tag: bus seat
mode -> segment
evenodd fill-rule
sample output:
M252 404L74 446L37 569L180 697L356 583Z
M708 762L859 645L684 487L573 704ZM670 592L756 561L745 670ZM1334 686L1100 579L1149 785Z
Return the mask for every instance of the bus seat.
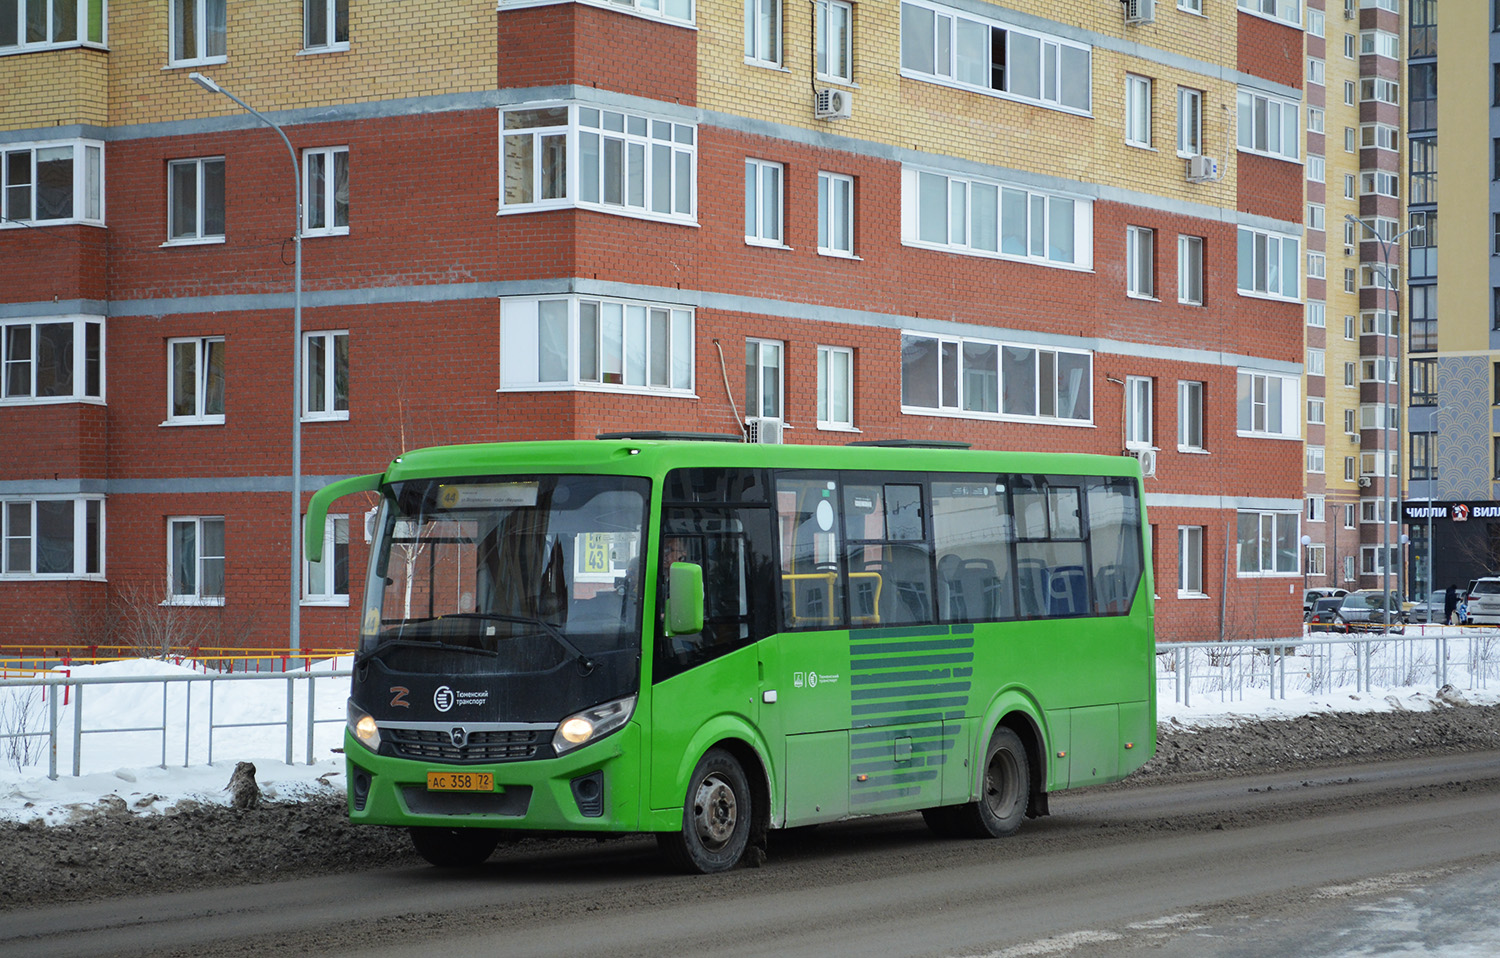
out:
M1059 567L1053 570L1048 583L1049 611L1051 615L1072 615L1089 613L1087 582L1087 575L1081 566L1071 565Z
M1018 561L1019 606L1018 613L1021 617L1037 617L1047 614L1049 591L1049 569L1037 558L1023 558Z

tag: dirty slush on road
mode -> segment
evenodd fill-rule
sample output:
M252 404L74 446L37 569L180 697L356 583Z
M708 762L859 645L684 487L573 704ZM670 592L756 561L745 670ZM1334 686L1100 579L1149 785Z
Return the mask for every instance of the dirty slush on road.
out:
M404 866L422 866L402 830L351 826L341 795L296 802L262 801L249 808L182 802L160 814L135 814L116 796L102 800L94 812L67 825L0 823L0 911L50 902L77 901ZM1160 726L1157 757L1117 788L1249 773L1314 767L1385 757L1500 749L1500 706L1439 705L1432 710L1370 713L1324 713L1289 719L1232 721L1221 727L1186 728L1167 721ZM523 839L511 848L588 843L582 838Z

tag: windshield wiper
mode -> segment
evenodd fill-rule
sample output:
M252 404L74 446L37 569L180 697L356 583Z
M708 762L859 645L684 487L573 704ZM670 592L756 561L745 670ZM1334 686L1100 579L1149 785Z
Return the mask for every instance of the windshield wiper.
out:
M485 621L495 621L540 627L541 631L576 658L583 675L587 675L597 667L595 661L582 651L558 629L541 618L497 613L475 612L458 612L439 617L445 619L473 619Z
M458 645L454 645L431 639L417 639L401 636L397 636L380 641L368 651L356 654L354 661L356 667L393 647L405 646L452 651L496 657L499 653L495 650ZM436 621L436 617L417 620L406 620L410 622L427 622Z

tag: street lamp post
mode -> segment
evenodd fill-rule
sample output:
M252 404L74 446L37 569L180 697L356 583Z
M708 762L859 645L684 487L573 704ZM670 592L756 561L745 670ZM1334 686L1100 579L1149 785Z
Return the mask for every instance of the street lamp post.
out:
M296 152L285 133L279 125L210 78L194 71L189 75L191 80L210 92L224 95L277 133L287 148L291 161L294 180L295 215L294 232L293 345L292 379L293 389L291 545L290 554L290 590L289 647L294 651L300 649L301 541L301 405L302 340L301 292L302 288L302 233L303 211L301 174Z
M1394 371L1395 403L1381 403L1388 409L1394 406L1395 448L1394 463L1398 502L1400 498L1401 470L1401 342L1390 307L1391 287L1391 250L1397 241L1417 227L1410 227L1395 234L1388 242L1372 224L1351 214L1346 214L1345 220L1363 228L1379 243L1383 266L1383 310L1388 331L1382 337L1381 355L1389 362L1389 339L1394 333L1396 340L1396 361ZM1384 474L1382 478L1382 591L1389 602L1391 509L1390 466L1382 463ZM1383 424L1381 430L1381 452L1388 453L1389 424ZM1404 569L1398 569L1398 588L1404 596ZM1383 395L1385 385L1393 380L1382 381Z

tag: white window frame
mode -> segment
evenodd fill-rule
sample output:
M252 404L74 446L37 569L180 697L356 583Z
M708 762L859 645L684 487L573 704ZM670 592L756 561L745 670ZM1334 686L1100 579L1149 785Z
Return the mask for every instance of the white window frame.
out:
M1236 537L1236 573L1239 578L1264 577L1286 577L1300 574L1300 533L1301 509L1295 512L1261 511L1242 511L1238 513ZM1245 538L1247 522L1255 527L1253 540ZM1278 542L1291 544L1290 554L1276 548ZM1252 548L1254 555L1247 554Z
M303 0L303 53L319 53L345 51L350 48L348 35L349 13L349 0ZM316 42L314 38L315 28L322 28L322 42ZM338 35L341 24L344 32L342 39Z
M0 143L0 230L79 224L105 226L105 162L103 141L87 139ZM51 215L52 211L38 209L39 181L44 178L38 170L38 165L65 162L71 163L71 184L67 198L70 209L68 216ZM26 179L22 183L16 176L16 172Z
M1306 326L1314 328L1326 328L1326 302L1308 299L1305 304Z
M58 5L42 0L40 4L44 20L41 39L31 39L29 35L27 0L19 0L15 5L15 21L0 27L0 36L14 36L14 41L0 43L0 55L83 46L98 48L108 48L108 0L79 0L72 23L65 22ZM99 28L95 36L88 35L91 25Z
M167 240L163 245L188 245L225 242L227 231L227 166L223 156L168 161L167 167ZM176 233L177 203L174 181L177 170L191 170L193 193L192 227ZM211 212L207 186L207 175L212 165L217 165L224 194L218 199L222 205L217 213L223 222L223 229L217 232L208 232Z
M1314 425L1325 425L1326 409L1325 399L1321 397L1308 397L1306 401L1307 405L1307 423Z
M500 114L499 214L507 215L566 208L588 209L620 216L689 225L697 224L697 126L637 111L609 110L572 102L549 101L506 107Z
M821 255L851 258L855 256L854 244L855 202L855 182L852 176L824 171L818 171L818 214L819 218L818 251Z
M347 420L349 416L347 388L349 375L348 357L349 333L346 329L306 332L303 339L302 416L303 421ZM321 345L322 364L317 376L322 382L322 389L314 392L314 362L312 344L317 340ZM345 389L341 407L337 388L339 370L342 363Z
M326 516L323 536L322 560L316 563L303 558L301 604L305 606L344 607L349 605L349 585L352 578L349 560L350 520L348 514L330 514ZM344 576L343 591L339 591L337 574L340 550L343 554Z
M1396 126L1379 122L1362 124L1360 128L1360 147L1367 149L1377 149L1389 151L1399 151L1400 133Z
M78 315L64 315L55 317L0 320L0 405L39 405L73 402L105 402L105 322L103 318ZM69 347L71 354L72 385L69 393L37 396L42 365L40 358L45 351L42 327L67 325L71 329ZM97 378L97 390L89 391L90 378Z
M1300 377L1241 368L1237 373L1237 436L1292 440L1301 438L1301 382Z
M1311 522L1317 522L1321 523L1325 521L1325 496L1321 494L1309 494L1306 498L1306 521Z
M1359 82L1359 98L1361 102L1374 102L1400 106L1399 81L1378 77L1363 77Z
M1321 445L1310 445L1305 447L1305 469L1308 474L1323 474L1326 468L1325 447Z
M204 412L215 402L222 407L226 404L227 384L227 342L224 336L173 338L167 340L167 418L162 425L222 425L226 420L224 410L214 413ZM181 414L174 412L174 392L177 382L177 345L188 345L194 346L192 374L194 394L191 398L192 410ZM210 355L214 344L218 346L224 368L218 388L220 395L214 396L213 369Z
M1202 154L1202 107L1203 91L1179 86L1177 90L1177 137L1176 152L1179 157L1189 157Z
M1325 37L1326 23L1324 11L1307 7L1306 13L1307 23L1306 29L1309 35L1317 37Z
M902 414L934 415L973 419L1086 426L1093 423L1093 387L1094 355L1090 351L983 339L940 336L927 331L902 330L902 349L930 348L936 353L933 365L935 379L924 385L938 398L934 405L908 404L907 364L902 364ZM972 389L964 369L965 345L981 349L996 348L996 368L984 368L981 378L985 383L995 380L995 411L983 411L967 393ZM1031 354L1026 360L1031 388L1029 396L1018 390L1007 396L1006 360L1019 357L1007 355L1006 350ZM1063 403L1063 358L1072 369L1066 374L1077 377L1067 385L1079 392L1085 389L1083 417L1057 415ZM1008 397L1025 404L1030 412L1005 412ZM1074 408L1079 404L1080 395L1072 396Z
M1318 251L1307 251L1306 275L1310 279L1326 279L1326 255Z
M1203 16L1203 0L1177 0L1177 9L1184 12Z
M1242 88L1237 93L1237 146L1240 151L1295 162L1299 161L1301 131L1298 101Z
M1307 131L1313 133L1324 133L1326 120L1325 112L1323 108L1316 107L1308 105L1306 109L1307 117Z
M783 48L783 17L782 0L744 0L744 60L748 64L778 68L782 66Z
M1314 85L1324 86L1326 81L1326 64L1323 59L1314 57L1307 57L1307 82Z
M1306 575L1321 576L1326 575L1326 545L1322 543L1311 543L1306 548Z
M1325 349L1314 347L1308 347L1306 351L1306 375L1322 377L1325 375Z
M695 343L695 311L681 305L590 296L503 297L500 315L500 391L594 391L690 397L694 395Z
M1205 384L1199 381L1187 381L1179 380L1178 385L1178 416L1177 449L1182 452L1205 452L1204 442L1205 424L1204 390Z
M1203 237L1178 234L1178 302L1182 304L1201 306L1204 302L1205 269L1204 252L1205 241Z
M1125 80L1125 141L1127 145L1148 149L1152 148L1153 106L1154 81L1149 77L1127 73Z
M204 65L227 62L227 12L228 0L170 0L169 23L169 66L174 67ZM181 42L184 37L185 10L191 7L193 56L184 55ZM215 13L223 28L221 32L210 30L211 13ZM208 53L210 47L221 48Z
M1201 526L1178 526L1178 588L1177 593L1179 598L1199 598L1206 597L1204 590L1204 578L1203 551L1205 535L1205 529Z
M1324 155L1316 154L1308 154L1306 161L1306 175L1309 182L1324 183L1326 179L1326 160Z
M1362 545L1360 549L1361 574L1369 576L1385 574L1385 566L1381 561L1382 553L1387 556L1391 568L1395 570L1399 564L1399 546L1393 545L1388 547L1380 545Z
M1306 225L1308 229L1322 232L1326 232L1326 205L1321 203L1307 203L1307 221Z
M1361 55L1372 55L1400 60L1400 37L1396 34L1378 29L1360 32L1359 48Z
M747 245L785 248L784 238L786 213L785 198L785 166L777 162L748 158L745 161L745 241Z
M1360 172L1359 187L1361 196L1369 195L1384 196L1392 198L1399 198L1399 173L1374 170Z
M223 554L215 555L205 552L206 534L216 523L221 540L225 540L223 551L227 553L227 530L224 516L170 516L167 521L167 571L168 595L164 605L213 606L224 606L224 594L205 591L204 584L213 577L208 574L213 568L213 563L218 563L218 576L221 587L225 584L226 558ZM186 583L176 575L178 562L176 539L177 528L192 529L192 583ZM190 591L178 591L180 584L190 584Z
M816 70L819 78L847 84L852 83L853 46L852 41L854 6L845 0L815 0Z
M1085 197L1046 192L1000 181L959 176L932 169L905 167L903 171L902 210L902 244L963 254L1028 262L1058 268L1091 270L1093 247L1093 202ZM933 203L940 205L942 238L931 235L937 215L928 206ZM1066 251L1056 243L1059 227L1068 230ZM986 231L996 239L994 249L983 243ZM1026 234L1018 238L1008 226L1017 224Z
M79 579L101 581L105 580L105 504L103 496L6 496L0 497L0 581L21 580L42 581ZM62 540L55 540L44 550L40 529L43 509L65 513L71 511L70 569L44 572L37 571L44 559L56 555ZM59 504L71 505L71 509L61 508Z
M1137 226L1127 226L1126 249L1126 265L1127 295L1133 298L1156 299L1155 268L1155 229Z
M1300 301L1301 246L1299 237L1240 226L1238 230L1237 259L1237 286L1239 295L1283 300Z
M302 172L304 187L304 236L322 236L345 235L349 234L349 150L347 146L307 149L303 151ZM339 166L343 166L343 176L339 175Z
M1301 0L1237 0L1239 9L1243 12L1300 28L1302 24L1302 7Z
M817 428L826 430L855 431L854 420L854 395L853 386L854 350L848 347L818 345L817 351Z
M746 418L770 419L784 422L786 418L785 376L787 351L784 342L776 340L746 338ZM767 389L767 376L774 372L774 398Z
M1125 387L1125 426L1127 450L1147 450L1154 448L1153 401L1154 382L1150 377L1127 376Z
M1083 115L1091 115L1092 46L1021 27L993 17L984 17L926 0L904 0L901 4L901 76L937 83ZM998 32L1004 35L1007 48L1003 78L1004 88L993 88L992 45ZM1036 50L1036 70L1019 68L1024 63L1030 68L1031 51ZM966 71L963 58L967 50L971 55Z

